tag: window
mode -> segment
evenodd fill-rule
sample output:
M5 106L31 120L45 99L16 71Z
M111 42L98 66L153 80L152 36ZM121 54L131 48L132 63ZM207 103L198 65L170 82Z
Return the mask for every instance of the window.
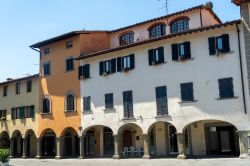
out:
M35 116L35 106L33 105L31 106L29 106L25 107L25 114L26 116L24 117L29 118L34 118Z
M28 80L30 81L27 81L27 92L31 92L32 90L32 80Z
M25 119L25 107L17 107L19 108L15 108L15 112L16 116L15 114L16 119Z
M134 69L135 65L134 54L131 54L131 55L123 57L121 57L117 58L117 70L118 72L127 71Z
M50 48L45 48L44 51L44 55L46 55L50 53Z
M7 110L0 110L0 120L6 120L7 116Z
M43 112L41 113L46 114L51 113L51 100L50 99L46 97L46 98L43 99Z
M219 53L225 53L230 52L230 51L229 35L228 34L224 34L224 35L216 37L212 37L208 38L209 46L209 54L211 55L215 55Z
M83 107L84 111L89 112L91 111L91 98L89 95L88 97L84 97L83 100Z
M181 19L176 21L171 24L171 33L175 33L184 31L189 29L189 19L187 18L185 19Z
M157 112L157 116L167 115L168 113L168 107L167 92L167 88L166 86L162 86L160 87L156 87L156 98Z
M218 80L219 84L219 92L220 98L229 98L234 97L234 91L233 82L233 78L222 78L224 79L220 79Z
M180 84L181 92L181 97L182 101L194 101L193 88L193 83L182 83L184 84Z
M75 111L75 98L73 94L69 94L68 96L67 94L66 101L66 110L69 111Z
M50 71L50 63L47 63L43 65L43 72L44 76L47 76L51 74Z
M90 78L90 65L88 64L81 66L78 68L79 72L78 70L79 79L82 80Z
M99 65L100 73L99 71L100 75L108 75L116 72L116 59L111 59L113 60L103 61L102 61L99 63L100 67Z
M166 33L166 25L165 24L161 24L159 25L153 26L153 27L149 29L149 34L150 38L157 38L165 35Z
M69 58L67 59L66 60L66 71L70 71L74 70L74 59L73 58Z
M8 92L8 86L7 85L3 87L3 96L6 97Z
M16 94L20 94L20 89L21 83L16 83Z
M177 44L172 44L172 60L175 61L180 61L184 60L191 59L191 46L190 42L183 42L185 43Z
M149 65L155 65L159 64L164 63L164 48L162 47L160 47L156 49L151 49L148 51Z
M134 43L134 33L132 32L128 33L127 33L121 36L120 39L120 46L127 45Z
M114 108L113 97L113 93L108 93L110 94L105 94L105 109L113 109Z
M72 41L68 41L65 46L67 49L70 48L74 47L73 46L73 45Z
M127 119L134 118L133 111L133 96L132 91L127 91L123 92L123 98L124 114L124 118Z

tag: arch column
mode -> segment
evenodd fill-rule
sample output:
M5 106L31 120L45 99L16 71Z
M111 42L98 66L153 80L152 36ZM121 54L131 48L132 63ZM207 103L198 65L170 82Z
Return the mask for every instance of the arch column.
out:
M37 138L37 146L36 144L37 148L37 154L35 158L37 159L41 159L41 157L42 151L41 153L42 147L42 138Z
M61 148L62 144L62 138L61 137L57 137L56 140L56 155L55 159L60 159L62 158L61 154L62 154L61 150L62 152L62 146Z
M177 133L178 148L179 154L177 157L179 159L186 159L186 151L185 138L185 134L183 133Z
M14 156L13 157L14 153L13 155L14 151L14 139L12 138L10 138L10 154L9 158L13 158Z
M113 134L114 140L114 152L113 159L119 159L120 158L119 151L120 147L119 149L119 142L120 138L119 134Z
M239 141L240 155L239 157L243 159L247 158L248 157L247 153L248 155L248 131L238 131Z
M143 134L142 136L144 147L144 152L143 159L150 159L151 157L149 151L150 151L149 144L150 144L149 141L149 135L147 134Z
M84 159L85 158L84 153L84 134L83 136L79 136L79 142L80 150L80 154L79 159Z
M27 158L27 139L25 136L23 139L23 146L22 144L23 148L23 151L22 158Z

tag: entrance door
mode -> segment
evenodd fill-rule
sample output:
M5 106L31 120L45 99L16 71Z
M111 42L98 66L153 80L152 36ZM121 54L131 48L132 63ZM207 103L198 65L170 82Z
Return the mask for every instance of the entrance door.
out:
M42 144L43 146L42 145L43 149L43 155L47 157L54 157L55 155L56 150L55 149L56 145L55 147L55 136L44 136Z
M73 146L72 139L72 135L66 135L65 140L65 150L66 148L65 155L68 156L72 156L73 155L72 150L72 144Z
M169 126L169 148L170 146L169 153L172 154L178 154L178 146L177 139L176 130L174 126Z
M85 151L86 156L95 156L95 138L94 131L89 131L91 132L87 132L85 139L85 148L86 146Z
M129 130L125 130L123 133L123 147L131 147L132 145L132 132Z
M104 144L104 154L113 154L114 152L114 144L113 133L110 129L106 128L103 129L104 133L103 138L104 136L103 140Z

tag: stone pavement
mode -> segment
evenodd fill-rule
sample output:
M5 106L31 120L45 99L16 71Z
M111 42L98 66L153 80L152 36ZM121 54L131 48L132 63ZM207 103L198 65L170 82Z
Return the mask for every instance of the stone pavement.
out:
M107 159L65 159L61 160L47 159L40 160L32 159L11 159L10 164L12 166L65 166L118 166L250 166L250 159L228 158L217 158L215 159L190 159L186 160L170 159L153 159L149 160L141 159L123 159L119 160Z

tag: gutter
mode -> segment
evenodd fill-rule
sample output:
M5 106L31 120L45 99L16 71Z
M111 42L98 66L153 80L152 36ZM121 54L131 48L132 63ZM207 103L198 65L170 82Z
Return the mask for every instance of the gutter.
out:
M243 100L244 106L244 110L245 114L247 114L246 103L245 91L245 87L243 75L242 62L242 55L241 50L240 35L240 31L238 25L239 24L236 24L238 39L239 56L240 64L241 78L242 86Z

